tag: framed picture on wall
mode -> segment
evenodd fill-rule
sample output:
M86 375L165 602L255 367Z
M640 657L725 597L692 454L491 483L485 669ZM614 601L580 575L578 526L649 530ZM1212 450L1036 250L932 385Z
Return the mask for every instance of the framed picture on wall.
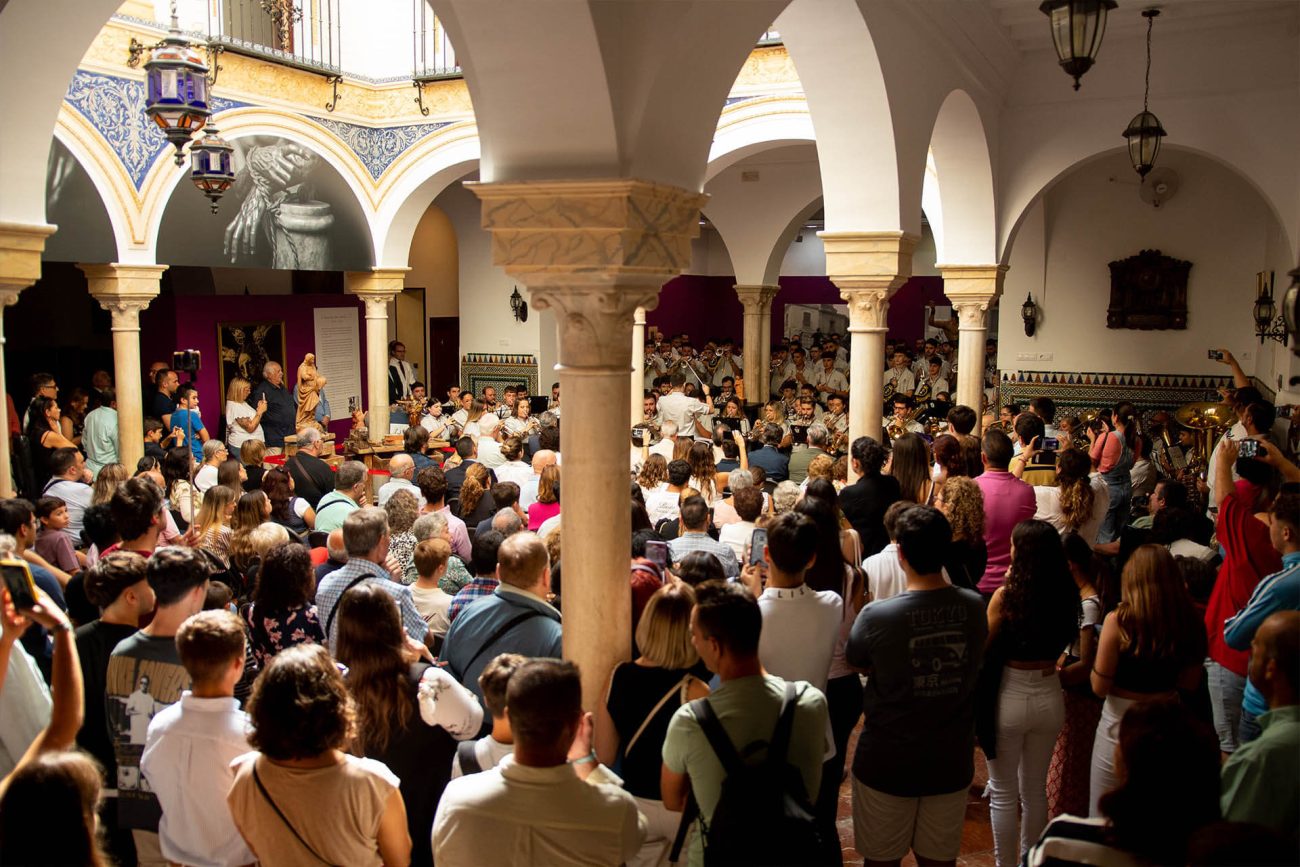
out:
M287 372L286 358L285 325L284 321L246 321L217 323L218 334L220 391L219 399L223 407L228 384L234 377L244 377L255 388L263 379L263 366L270 361L278 362Z

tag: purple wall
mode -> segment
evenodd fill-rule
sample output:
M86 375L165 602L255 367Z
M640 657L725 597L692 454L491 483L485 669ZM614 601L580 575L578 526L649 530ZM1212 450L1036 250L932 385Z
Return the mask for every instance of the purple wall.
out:
M220 393L217 342L217 322L281 320L285 323L286 351L286 385L293 388L297 368L306 352L314 352L314 308L346 307L357 310L360 339L361 377L363 392L366 384L366 359L365 332L361 322L362 303L353 295L179 296L168 295L158 298L142 315L142 366L146 369L155 360L170 361L172 352L178 349L196 349L202 352L203 365L195 380L200 396L204 425L213 431L224 408L224 394ZM333 419L330 428L341 444L350 427L345 403L332 405Z
M711 336L730 336L739 341L743 335L743 308L733 289L735 277L684 275L667 282L661 290L658 307L647 314L647 322L669 335L684 332L691 336L697 348ZM924 305L928 301L946 305L941 276L913 277L902 286L891 300L888 314L889 338L912 340L924 336ZM780 278L781 290L773 301L772 318L772 339L781 340L786 304L843 304L838 288L825 276L791 276Z

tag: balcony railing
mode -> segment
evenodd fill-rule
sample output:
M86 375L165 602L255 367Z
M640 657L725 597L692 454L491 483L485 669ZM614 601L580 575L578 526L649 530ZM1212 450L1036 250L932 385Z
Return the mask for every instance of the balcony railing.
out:
M463 73L456 60L456 54L445 29L435 15L426 0L413 0L413 80L418 83L461 76Z
M210 42L231 51L261 58L317 73L336 76L341 74L341 37L339 0L212 0L208 6Z

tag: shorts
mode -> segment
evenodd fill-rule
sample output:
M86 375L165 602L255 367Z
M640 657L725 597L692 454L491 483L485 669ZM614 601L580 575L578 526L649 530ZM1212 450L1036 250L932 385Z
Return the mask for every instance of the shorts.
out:
M870 788L853 777L853 812L856 850L868 861L896 861L902 859L910 849L920 857L936 861L954 861L960 853L965 813L969 794L966 788L952 793L918 797L898 797Z

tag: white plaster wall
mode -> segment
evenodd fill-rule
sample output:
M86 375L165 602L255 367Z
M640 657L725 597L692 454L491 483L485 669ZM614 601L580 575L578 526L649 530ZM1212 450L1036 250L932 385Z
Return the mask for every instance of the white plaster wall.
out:
M791 241L784 257L780 272L782 276L824 276L826 272L826 261L823 242L815 229L803 228L798 237L802 237L802 241Z
M509 299L516 282L491 261L490 235L480 227L481 205L478 199L460 184L454 184L438 197L436 203L450 219L458 241L459 269L458 305L460 321L460 354L482 353L538 354L540 346L541 311L531 311L527 323L517 323L511 313ZM520 292L527 298L527 292L521 286Z
M999 364L1004 369L1202 374L1225 375L1226 367L1206 358L1207 348L1227 346L1250 373L1260 350L1251 319L1256 272L1267 266L1266 237L1281 230L1262 198L1241 177L1214 161L1189 153L1166 148L1159 164L1179 171L1183 182L1177 196L1157 210L1139 199L1135 175L1124 152L1113 153L1068 175L1029 213L1012 247L1000 313ZM1168 256L1192 261L1188 289L1188 329L1177 331L1109 330L1105 325L1110 283L1108 262L1137 254L1141 249L1158 249ZM1043 310L1035 337L1025 338L1018 309L1028 290Z

